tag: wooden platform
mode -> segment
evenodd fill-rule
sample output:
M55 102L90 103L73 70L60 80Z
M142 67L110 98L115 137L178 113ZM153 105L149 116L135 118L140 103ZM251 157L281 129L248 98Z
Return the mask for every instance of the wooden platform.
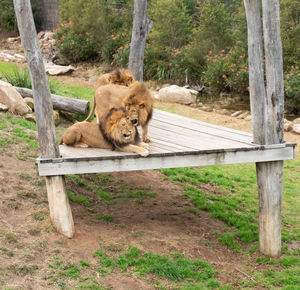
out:
M76 148L64 145L60 146L61 158L49 159L37 159L38 171L41 176L105 172L120 171L143 170L150 169L183 167L238 163L259 162L293 159L295 143L288 143L269 145L257 145L252 143L252 135L248 133L214 125L162 111L158 110L154 110L153 118L150 122L149 131L149 136L151 139L151 151L149 157L141 157L136 154L109 150L105 149L87 148Z

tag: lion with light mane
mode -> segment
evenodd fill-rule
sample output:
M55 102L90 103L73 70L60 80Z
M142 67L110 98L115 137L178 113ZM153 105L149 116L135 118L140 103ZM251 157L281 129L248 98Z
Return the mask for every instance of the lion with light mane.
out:
M134 77L130 71L126 69L122 68L118 68L109 73L108 73L101 75L97 81L97 88L108 84L113 84L127 86L127 87L130 85L134 82Z
M140 82L135 82L128 87L117 85L107 85L98 87L95 93L92 108L88 116L85 121L89 120L95 111L97 123L102 119L107 109L111 104L124 107L126 110L130 119L135 126L140 125L142 126L143 132L142 140L147 143L151 141L150 140L147 135L148 135L148 124L152 117L153 107L154 102L150 92L147 88L145 84Z
M146 156L149 154L150 146L143 142L141 142L137 129L128 118L126 110L122 107L111 106L106 113L106 115L101 119L100 123L80 122L74 124L67 129L59 140L59 145L64 144L80 148L91 147L114 150L115 149L120 151L136 153L142 156Z

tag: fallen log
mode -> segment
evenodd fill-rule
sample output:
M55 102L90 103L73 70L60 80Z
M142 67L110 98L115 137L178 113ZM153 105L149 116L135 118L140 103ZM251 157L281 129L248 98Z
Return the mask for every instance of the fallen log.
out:
M53 109L60 111L65 111L81 115L87 115L89 110L89 101L78 99L62 96L51 94L52 103L53 105ZM34 98L33 97L32 90L27 88L15 87L15 88L20 94L23 98L28 97Z

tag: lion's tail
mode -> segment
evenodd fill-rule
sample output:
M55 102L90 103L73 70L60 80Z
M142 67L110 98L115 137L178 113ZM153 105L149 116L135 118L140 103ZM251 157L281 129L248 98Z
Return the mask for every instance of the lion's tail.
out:
M88 116L87 117L84 121L88 121L91 117L93 114L95 110L96 104L95 99L95 95L93 99L93 104Z

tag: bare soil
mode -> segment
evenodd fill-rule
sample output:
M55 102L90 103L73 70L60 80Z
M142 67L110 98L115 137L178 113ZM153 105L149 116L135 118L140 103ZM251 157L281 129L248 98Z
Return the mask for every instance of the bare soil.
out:
M225 225L222 221L212 218L206 211L189 212L193 204L182 198L182 189L178 184L164 179L162 174L155 170L148 171L116 172L106 176L113 179L109 188L114 195L124 185L134 189L143 188L155 193L155 197L149 197L140 201L136 199L121 199L109 204L97 202L97 196L94 191L78 185L74 180L68 179L67 190L88 197L93 203L89 206L76 202L71 202L71 206L76 230L75 238L69 239L56 232L50 222L46 188L44 179L38 176L34 161L38 154L38 150L28 153L22 144L15 144L9 148L4 148L0 154L0 287L12 289L58 289L51 267L58 255L66 262L77 263L81 260L89 262L92 268L97 266L98 259L92 255L102 246L116 245L125 247L134 246L145 252L167 255L175 252L183 254L192 260L201 259L212 265L218 272L215 278L223 284L230 284L234 287L238 287L235 281L242 279L250 282L253 278L246 273L250 270L249 262L253 264L254 258L234 251L220 244L213 231L223 232ZM111 289L157 289L150 276L139 277L134 273L126 273L116 270L112 273L102 276L95 271L90 273L96 283ZM251 131L251 122L211 112L206 112L185 106L176 105L178 113L188 114L204 121L240 130ZM93 86L93 78L83 78L78 74L74 76L62 77L65 82L78 84L78 80L87 86ZM100 175L90 174L80 177L86 182L96 187L95 179ZM300 143L300 136L287 133L286 140ZM216 193L217 189L212 185L208 185L203 189L207 194ZM101 216L109 215L113 217L112 222L94 218L97 214ZM75 289L73 279L66 278L67 285L72 285L67 289ZM159 104L163 107L170 104ZM12 254L7 254L8 249Z

